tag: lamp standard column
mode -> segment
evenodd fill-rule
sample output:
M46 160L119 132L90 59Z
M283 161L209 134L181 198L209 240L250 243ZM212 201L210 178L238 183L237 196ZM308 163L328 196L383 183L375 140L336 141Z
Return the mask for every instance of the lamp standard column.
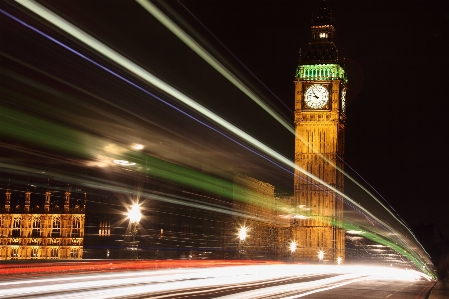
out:
M128 217L130 220L131 229L132 241L132 256L133 260L138 258L137 253L137 248L136 244L135 237L137 233L137 226L141 218L140 206L136 203L131 207L131 209L128 213Z

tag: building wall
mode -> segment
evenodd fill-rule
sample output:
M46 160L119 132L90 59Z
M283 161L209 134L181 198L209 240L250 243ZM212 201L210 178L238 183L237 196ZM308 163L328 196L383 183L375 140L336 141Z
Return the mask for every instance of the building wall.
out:
M81 259L83 254L84 225L85 219L84 207L77 206L70 208L70 192L66 192L66 198L64 209L50 206L50 193L47 191L46 203L42 209L37 206L30 208L31 196L31 192L26 192L24 205L17 205L12 208L10 202L11 191L7 190L6 195L5 204L0 213L0 260L21 259Z
M227 239L225 243L226 251L232 251L233 248L236 255L232 258L249 259L283 259L291 239L290 219L287 218L290 212L291 206L291 199L280 198L275 196L273 185L242 174L238 174L234 176L233 207L236 215L228 228ZM244 240L240 240L239 235L239 230L244 226L247 230L247 236Z

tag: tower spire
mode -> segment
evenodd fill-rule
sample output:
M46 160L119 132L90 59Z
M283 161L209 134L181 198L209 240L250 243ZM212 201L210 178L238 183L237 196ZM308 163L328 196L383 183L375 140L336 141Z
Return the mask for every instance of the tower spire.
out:
M333 25L333 21L332 12L329 8L327 0L321 0L320 3L317 13L312 15L312 25L318 26L323 25Z
M333 25L334 21L331 10L329 8L327 0L321 0L316 14L312 15L311 26L311 32L310 41L307 49L302 58L302 64L315 64L338 63L338 51L336 46L334 43L334 39L335 29Z

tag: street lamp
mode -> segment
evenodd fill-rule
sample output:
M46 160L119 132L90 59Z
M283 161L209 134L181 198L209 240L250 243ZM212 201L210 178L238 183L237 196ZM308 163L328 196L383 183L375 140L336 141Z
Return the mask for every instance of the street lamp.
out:
M343 258L339 257L337 259L337 263L339 266L342 262L342 259Z
M140 206L136 203L131 207L131 209L128 213L128 218L130 219L131 229L132 241L132 245L133 259L137 259L137 250L135 241L135 237L137 233L137 226L141 218ZM133 252L136 251L135 253Z
M319 261L322 262L324 258L324 251L322 250L320 250L318 254Z
M295 252L297 247L297 243L294 241L293 240L290 244L290 250L292 258L292 262L294 263L294 254Z
M290 245L290 251L293 253L296 251L297 243L294 241L292 241Z
M242 254L244 259L245 257L245 252L244 243L247 236L247 228L245 227L241 227L238 234L240 242L239 243L241 247L240 254L241 256Z
M243 241L246 239L247 233L247 228L245 227L241 227L239 231L239 238L242 242Z

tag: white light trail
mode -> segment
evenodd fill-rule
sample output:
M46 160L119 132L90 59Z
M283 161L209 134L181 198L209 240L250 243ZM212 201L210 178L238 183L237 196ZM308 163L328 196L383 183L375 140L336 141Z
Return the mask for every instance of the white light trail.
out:
M289 122L286 121L273 110L261 99L247 87L233 74L204 49L192 38L187 34L169 18L154 5L150 2L146 0L135 0L144 8L158 20L168 29L187 45L191 49L201 57L205 61L251 99L255 102L275 119L283 126L292 133L295 134L294 129Z
M311 174L253 137L230 123L163 81L136 64L110 48L49 10L32 0L16 0L16 2L22 5L92 48L143 79L153 85L174 97L236 135L283 164L295 169L344 198L368 215L380 223L382 223L392 231L393 229L376 217L362 206L340 191L317 177Z
M117 273L87 274L47 278L37 277L30 277L19 280L4 281L0 283L0 298L7 298L16 297L24 294L41 298L114 298L125 296L152 294L151 298L173 298L174 294L167 294L167 292L177 291L176 295L190 295L213 291L232 290L240 286L253 286L255 290L239 292L237 288L232 295L220 297L218 298L254 298L286 292L296 291L300 293L287 298L297 298L309 294L343 286L347 284L365 280L403 280L408 281L430 279L421 273L411 270L405 270L389 267L348 266L300 265L282 264L280 265L262 265L182 269L121 272ZM292 283L286 281L294 278L307 278L308 281ZM268 287L264 285L268 282L278 282L282 285ZM322 279L321 275L332 275ZM197 289L208 286L207 290Z
M31 0L16 0L16 2L22 5L82 42L131 72L163 91L177 99L241 138L245 140L256 148L267 154L283 164L288 166L311 178L315 181L344 198L361 211L379 223L381 223L392 232L396 231L388 224L381 220L345 194L305 170L248 134L228 122L192 99L150 73L141 67L105 45L36 2ZM410 231L389 209L384 206L385 209L403 226ZM403 246L408 247L409 240L399 237ZM208 59L211 63L215 60L209 55ZM383 206L377 198L373 198ZM289 125L289 131L294 132ZM372 197L372 194L368 192ZM145 3L145 1L140 2Z

